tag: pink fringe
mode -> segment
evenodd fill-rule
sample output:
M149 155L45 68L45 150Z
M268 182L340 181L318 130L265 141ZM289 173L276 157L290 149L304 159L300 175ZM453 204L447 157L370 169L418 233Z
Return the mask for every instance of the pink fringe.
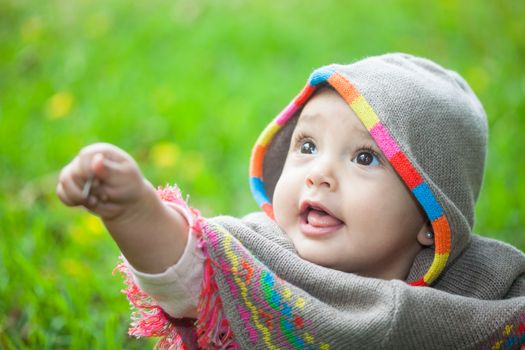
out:
M196 333L188 325L178 324L181 320L175 320L165 313L158 304L135 283L131 274L122 257L119 257L119 263L114 270L122 273L127 288L121 291L125 294L133 309L131 317L131 323L127 334L137 337L160 337L159 341L155 345L154 349L185 349L183 350L197 349L197 347L192 345L196 343Z
M127 288L121 291L126 295L132 307L131 323L128 334L137 337L160 337L154 348L166 350L179 349L187 350L200 349L239 349L238 345L234 339L234 335L222 308L222 302L214 275L213 263L207 251L205 239L203 233L206 222L197 210L189 207L182 197L178 188L168 186L157 190L160 199L168 202L172 202L183 207L193 220L192 232L197 235L198 243L205 255L203 279L197 312L197 320L191 319L175 319L166 314L158 304L136 284L122 257L114 270L122 273Z

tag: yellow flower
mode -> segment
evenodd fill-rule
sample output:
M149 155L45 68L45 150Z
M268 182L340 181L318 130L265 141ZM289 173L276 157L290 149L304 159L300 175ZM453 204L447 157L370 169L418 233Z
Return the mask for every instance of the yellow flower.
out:
M179 146L174 143L170 142L161 142L152 146L150 150L150 156L154 164L158 168L171 168L175 166L179 160L180 150Z
M70 113L73 107L74 101L74 97L71 92L66 91L62 91L55 94L49 98L46 104L46 114L48 118L53 120L65 117Z
M103 225L100 219L95 216L90 214L87 214L84 216L83 223L89 233L95 236L100 236L104 234L105 230Z
M102 237L105 231L105 229L100 219L91 214L85 213L80 219L80 221L71 227L71 236L74 241L81 245L86 245L90 244L94 241Z
M61 267L66 273L72 277L76 277L85 278L90 275L90 271L85 264L82 263L78 260L73 259L69 258L64 258L61 262Z

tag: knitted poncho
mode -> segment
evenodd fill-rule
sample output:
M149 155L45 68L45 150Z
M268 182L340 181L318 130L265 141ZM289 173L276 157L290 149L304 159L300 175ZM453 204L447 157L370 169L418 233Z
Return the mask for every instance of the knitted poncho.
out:
M226 217L202 219L195 210L187 209L194 217L193 229L206 256L197 320L172 320L129 279L128 298L138 309L130 334L141 336L163 336L158 346L170 348L315 349L519 349L525 342L525 257L522 252L503 243L473 235L474 205L481 187L486 144L486 117L481 105L464 80L455 73L426 60L403 54L391 54L365 59L349 65L331 65L314 71L304 89L263 132L254 148L250 170L252 192L265 213L256 213L241 219ZM427 215L435 236L435 245L422 251L416 258L407 281L373 279L318 266L300 258L284 232L273 221L272 195L283 166L296 118L302 107L317 88L326 83L336 90L356 114ZM164 200L184 203L176 191L165 189L159 193Z

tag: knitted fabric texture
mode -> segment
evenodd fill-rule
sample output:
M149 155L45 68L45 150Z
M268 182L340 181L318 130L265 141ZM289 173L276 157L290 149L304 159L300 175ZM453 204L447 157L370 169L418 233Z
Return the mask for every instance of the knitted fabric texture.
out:
M203 236L207 237L210 258L218 263L215 275L225 312L239 345L243 349L506 349L519 349L525 342L525 290L519 298L492 301L460 296L430 288L413 287L399 280L388 281L366 278L322 267L302 260L289 243L285 233L262 214L253 214L241 220L230 217L220 217L208 220Z
M250 182L253 195L260 206L269 216L273 218L272 198L275 185L283 167L295 121L301 109L315 90L324 83L332 86L348 104L361 121L393 167L425 211L434 231L435 243L432 258L426 251L416 259L417 275L411 274L411 285L429 285L437 279L449 261L453 261L469 243L471 231L474 221L474 205L481 187L486 148L487 126L485 113L480 103L465 81L455 72L447 70L428 60L404 54L388 54L369 58L347 65L331 65L314 71L304 89L262 133L253 149L250 170Z
M158 346L167 348L315 349L519 349L525 342L525 254L503 243L472 234L475 202L481 186L486 143L486 117L479 102L460 76L429 61L403 54L391 54L367 59L346 66L332 65L315 71L302 91L262 133L253 151L250 169L252 192L264 211L243 218L221 217L206 219L196 216L194 230L206 259L197 319L188 325L169 318L131 281L126 293L137 310L131 332L138 336L162 336ZM434 247L423 250L416 258L408 278L409 282L368 278L319 266L300 258L285 233L274 221L271 199L287 153L290 137L301 108L318 87L328 83L346 100L425 211L432 225L436 242ZM180 194L169 192L165 200L183 203Z
M494 301L481 300L442 292L433 288L415 288L401 281L389 281L367 278L322 267L303 260L299 257L283 231L263 213L256 213L242 219L230 217L200 218L195 210L196 218L194 232L202 243L201 248L207 257L197 319L192 321L171 319L130 279L128 289L124 291L136 309L130 334L137 336L159 336L158 349L323 349L519 349L525 342L525 297ZM178 194L178 204L182 201Z

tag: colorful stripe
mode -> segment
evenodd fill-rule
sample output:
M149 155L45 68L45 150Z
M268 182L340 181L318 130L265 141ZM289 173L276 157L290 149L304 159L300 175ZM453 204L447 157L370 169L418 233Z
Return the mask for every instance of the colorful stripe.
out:
M409 188L410 190L414 190L417 186L423 183L423 179L415 168L410 162L406 155L400 151L397 151L392 157L388 158L390 163L396 170L399 175Z
M379 141L383 146L383 152L388 159L391 159L400 151L395 141L391 138L389 133L385 127L381 123L377 123L375 126L370 129L370 133L374 139Z
M257 340L256 332L251 325L251 321L255 324L256 328L262 333L262 338L268 349L279 349L271 342L271 333L269 329L262 324L259 319L259 315L257 311L257 306L252 303L249 297L249 289L239 275L239 266L238 255L231 250L232 243L231 245L232 236L225 230L221 227L216 227L222 234L223 247L225 248L225 256L230 261L232 274L234 281L238 285L241 292L242 299L244 303L249 309L244 316L245 324L250 335L250 338L254 340L254 344Z
M236 304L236 308L245 327L249 341L256 344L261 338L267 349L278 349L282 348L299 350L306 349L330 349L330 345L314 337L315 332L311 329L312 321L304 319L302 315L306 305L305 299L294 294L293 290L282 280L255 258L224 228L218 225L212 225L204 228L206 239L220 242L224 257L221 261L220 268L231 273L225 275L229 287L233 295L240 295L241 304Z
M250 185L252 193L260 207L264 210L265 213L273 219L273 208L264 186L263 171L264 158L269 144L276 134L295 114L298 110L310 97L316 88L312 81L323 81L334 72L331 70L321 70L316 72L312 75L311 80L296 97L263 131L257 140L251 155L250 166Z
M493 343L491 350L504 350L517 349L517 346L521 345L520 349L525 349L525 312L519 316L519 318L515 320L515 322L506 324L497 336L498 340Z
M279 124L276 119L276 121L274 124L270 124L263 132L257 141L257 144L263 147L266 147L270 142L273 138L276 133L280 130L283 124ZM285 110L286 113L290 113L288 112Z
M264 157L266 153L267 148L261 145L257 145L254 150L252 155L253 159L253 160L250 165L250 173L254 177L256 177L262 179L263 175L263 163Z
M273 218L273 211L270 200L266 193L262 171L266 149L276 133L295 113L308 99L320 84L327 82L342 96L370 133L375 142L385 155L393 167L412 192L423 208L432 224L435 240L435 256L431 266L422 279L411 283L413 285L430 285L439 275L447 263L450 251L451 241L450 226L442 208L429 186L384 125L366 99L360 93L354 85L331 67L324 67L313 72L309 79L308 83L298 96L284 110L263 132L259 138L252 153L250 169L250 180L252 192L259 205Z
M250 181L250 184L252 189L252 193L259 204L259 205L270 204L270 200L267 195L264 187L264 183L262 179L258 177L252 177Z

